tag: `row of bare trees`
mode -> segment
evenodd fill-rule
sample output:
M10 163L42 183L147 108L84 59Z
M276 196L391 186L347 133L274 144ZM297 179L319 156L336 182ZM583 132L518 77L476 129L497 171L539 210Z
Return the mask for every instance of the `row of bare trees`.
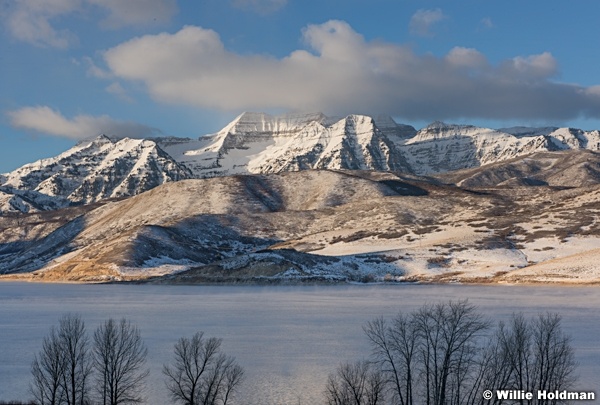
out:
M520 399L510 400L483 396L484 391L509 390L531 392L538 390L555 391L569 390L574 385L575 357L569 339L562 330L560 316L548 313L527 320L522 314L516 314L506 323L501 322L495 329L467 300L424 306L410 314L401 313L391 319L380 317L368 322L363 328L372 349L371 359L340 365L335 373L330 375L326 385L325 396L328 405L489 405L510 404L547 405L561 403L557 400ZM89 340L82 318L76 315L66 315L60 319L58 326L51 328L32 364L31 392L37 405L108 405L144 403L144 384L149 371L145 366L147 351L138 328L125 319L118 321L110 319L98 327ZM233 358L221 352L221 339L205 337L201 331L189 338L182 338L175 343L172 363L163 366L166 387L175 403L187 405L228 405L244 376L244 370Z
M536 390L559 391L569 389L575 381L574 373L575 369L574 353L569 339L562 331L558 314L543 314L528 320L521 314L514 314L508 323L502 323L494 330L473 305L465 301L459 301L425 306L409 314L401 313L391 320L381 317L367 323L363 328L372 348L372 356L370 360L343 364L328 378L325 393L328 405L472 405L503 404L554 404L560 401L538 400L536 396L530 400L502 400L493 395L490 399L484 398L483 390L521 390L532 392Z
M57 327L52 327L49 334L44 338L41 351L35 355L31 368L32 378L30 389L36 405L85 405L98 404L107 405L138 404L144 402L145 381L149 373L146 364L147 349L142 339L139 329L129 321L109 319L96 329L90 341L84 323L80 316L71 314L62 316ZM227 405L243 379L244 371L233 358L221 353L221 340L216 338L205 338L202 332L198 332L191 338L182 338L174 345L174 359L172 364L163 366L167 389L176 403L187 405Z

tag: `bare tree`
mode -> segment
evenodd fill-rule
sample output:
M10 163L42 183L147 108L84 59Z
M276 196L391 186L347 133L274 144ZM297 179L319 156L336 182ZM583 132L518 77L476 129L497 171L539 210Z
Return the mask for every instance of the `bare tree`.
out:
M44 338L41 352L34 359L32 366L33 381L30 390L39 404L50 404L85 405L88 400L88 391L87 382L91 372L91 364L89 356L89 344L84 323L80 316L71 314L63 316L60 320L58 328L52 327L48 336Z
M465 397L463 402L465 405L486 404L498 404L502 401L497 398L485 399L483 393L485 390L495 388L510 388L510 381L512 377L512 373L509 360L505 353L505 348L498 337L501 331L499 331L485 342L484 349L480 350L478 360L470 381L468 389L463 390Z
M63 354L65 358L65 369L63 376L65 397L67 405L85 405L88 400L88 391L87 382L92 370L91 361L89 354L89 341L85 328L84 322L79 315L67 315L60 319L59 324L58 336L62 346Z
M336 373L329 376L325 391L325 393L328 405L371 405L384 404L384 397L385 381L383 373L378 370L374 370L368 362L364 361L360 361L352 364L348 363L340 365Z
M445 405L449 403L454 403L454 399L463 397L463 382L468 381L463 377L469 374L475 365L475 359L473 355L476 351L476 345L481 335L487 328L488 324L476 310L474 306L465 301L459 301L422 307L414 315L414 321L419 342L418 349L424 383L421 394L425 397L427 405Z
M534 324L533 329L534 342L535 372L536 385L539 389L549 391L570 389L575 381L574 373L576 365L574 358L574 352L570 344L570 338L562 332L560 315L547 313L540 315ZM540 401L539 403L550 403L550 401Z
M422 307L410 315L400 314L390 322L381 317L367 323L363 329L371 343L373 363L385 377L385 382L391 403L402 405L424 404L431 405L475 405L511 403L534 405L545 405L559 402L544 400L508 400L497 398L485 399L482 393L487 389L521 390L531 392L536 390L559 391L571 388L574 382L575 361L569 338L561 331L559 314L544 314L528 321L522 314L515 314L507 324L501 322L494 333L484 339L489 324L466 300ZM340 390L342 380L349 386L360 386L356 378L357 372L347 365L335 378L330 377L327 394L331 404L338 404L331 399L333 394L345 399L354 391Z
M476 398L478 388L484 378L486 369L481 365L483 352L480 346L480 339L489 325L472 305L465 300L434 305L427 305L410 314L399 314L389 323L381 317L367 323L363 329L371 344L373 361L385 377L386 386L393 404L405 405L424 404L430 405L468 404L470 399Z
M536 390L559 391L569 389L574 383L575 360L573 350L570 344L570 340L562 331L560 324L561 320L559 315L547 313L528 320L521 314L514 314L508 324L501 323L493 340L490 344L489 354L485 382L481 385L491 389L498 389L521 390L528 392ZM521 404L543 404L556 403L556 401L540 399L535 397L530 400L523 399L517 400ZM495 398L484 403L499 404L510 401Z
M145 366L147 351L138 328L125 319L121 319L118 323L113 319L109 319L94 332L94 366L96 370L97 390L103 405L135 404L143 402L144 398L142 393L144 388L144 382L149 373Z
M221 339L215 338L205 339L203 332L198 332L190 339L181 337L174 347L174 361L172 365L163 365L163 373L167 378L166 385L173 399L177 402L187 405L226 405L241 382L244 374L242 367L237 364L235 359L220 352Z
M30 391L33 396L36 403L40 405L57 405L62 403L64 395L64 391L62 385L65 368L64 359L60 343L57 332L52 326L49 335L44 338L40 353L34 357L31 369L33 380L30 386Z
M416 357L418 338L413 317L400 313L389 324L381 317L367 323L363 328L371 344L373 359L386 378L386 382L393 397L393 401L402 405L413 405L413 391L416 375Z
M531 326L522 314L513 314L508 326L501 322L496 336L500 350L497 354L500 358L499 360L505 364L510 372L509 376L506 381L501 382L502 385L489 385L492 387L504 387L508 389L531 391L536 388L533 373L533 353L532 349L533 341Z

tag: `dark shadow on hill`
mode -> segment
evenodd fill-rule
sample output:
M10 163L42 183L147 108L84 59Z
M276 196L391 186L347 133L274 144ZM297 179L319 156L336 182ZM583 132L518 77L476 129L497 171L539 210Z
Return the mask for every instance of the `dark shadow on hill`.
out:
M339 263L340 259L336 257L323 256L301 252L291 249L281 249L273 250L265 249L259 251L240 255L202 266L198 266L177 274L165 276L154 281L179 284L216 283L238 284L236 283L265 284L331 282L347 281L347 277L343 275L336 275L326 272L313 271L318 267L324 268Z
M265 177L258 175L247 175L245 176L236 176L243 185L246 193L259 202L271 212L275 212L283 210L285 206L282 196L278 193Z
M403 181L390 179L391 180L380 180L379 183L383 184L390 188L396 193L401 196L425 196L429 195L429 192L423 188Z
M274 238L259 237L241 234L236 228L237 217L230 215L203 214L191 218L185 219L172 226L146 225L140 229L131 245L125 247L127 251L124 256L124 262L119 264L143 269L147 269L163 264L187 264L198 265L210 263L262 249L281 241Z
M366 170L350 170L344 169L342 170L333 170L331 172L340 173L346 176L353 177L381 184L387 187L391 192L387 195L408 196L425 196L429 195L429 190L416 184L421 184L426 187L428 184L441 186L445 185L433 177L416 176L400 172L389 172ZM381 179L382 175L389 177L392 176L396 178Z
M68 253L80 247L74 245L74 240L85 228L85 214L111 201L106 200L85 205L62 208L53 210L30 213L6 213L0 216L0 232L5 243L0 243L0 274L26 273L35 271L43 267L50 261L60 255ZM43 229L54 229L50 232Z
M74 239L85 229L85 220L83 215L72 220L45 236L38 239L5 243L0 245L0 274L8 274L32 272L41 268L48 264L51 260L59 256L69 253L77 248L73 243Z

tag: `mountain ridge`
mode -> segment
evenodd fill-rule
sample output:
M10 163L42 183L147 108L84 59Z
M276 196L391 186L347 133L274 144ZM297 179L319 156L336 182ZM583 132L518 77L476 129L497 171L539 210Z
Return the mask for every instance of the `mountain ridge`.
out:
M219 131L196 139L172 137L133 139L101 135L94 139L80 142L72 148L53 158L42 159L0 176L0 213L51 210L75 204L87 204L109 198L119 198L135 195L167 182L185 179L215 177L242 174L262 174L314 169L386 171L416 175L434 175L480 167L540 152L567 150L600 150L600 131L586 131L570 128L534 128L516 127L498 130L467 125L449 124L437 121L417 131L413 126L397 123L389 116L352 114L345 117L328 117L322 113L273 115L247 112L241 114Z

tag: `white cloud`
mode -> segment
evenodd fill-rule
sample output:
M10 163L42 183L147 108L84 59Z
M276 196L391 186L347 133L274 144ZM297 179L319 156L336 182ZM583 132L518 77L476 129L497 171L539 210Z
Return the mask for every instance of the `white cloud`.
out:
M597 86L592 86L583 90L584 93L591 96L600 97L600 85L595 85Z
M72 43L76 42L76 38L74 34L67 30L58 30L51 25L51 20L64 15L72 13L81 7L81 0L20 0L12 5L9 11L4 17L4 22L8 30L16 39L39 46L52 47L63 49L68 48Z
M458 67L471 68L477 69L486 67L488 63L484 55L475 49L471 48L455 47L445 56L446 61L451 65Z
M25 107L14 111L8 112L9 119L13 127L27 130L49 135L53 135L73 139L87 139L101 134L114 135L121 137L139 138L159 134L158 130L137 123L114 120L108 116L104 115L100 116L78 115L70 119L64 117L61 113L46 106L37 106L35 107Z
M322 111L326 113L379 112L410 119L488 118L493 119L569 119L583 115L600 117L600 98L595 91L587 91L581 86L557 83L552 80L558 72L557 62L550 53L516 57L492 66L483 54L475 49L456 47L443 57L416 54L410 47L378 41L368 42L344 21L330 21L320 25L310 25L303 30L303 39L309 50L295 50L285 57L277 58L266 55L239 54L227 50L216 32L194 26L188 26L173 34L146 35L123 43L105 52L103 56L109 70L115 78L142 82L152 97L162 102L220 109L230 111L280 109Z
M435 34L431 30L434 25L438 23L447 18L439 7L431 10L423 9L418 10L411 18L409 25L409 29L411 34L424 37L431 37Z
M231 0L232 5L237 8L251 10L260 14L266 15L277 11L282 8L287 4L288 0Z
M532 55L525 57L516 57L505 63L505 68L513 70L518 74L530 77L537 77L542 78L554 76L558 73L558 64L554 57L549 52L545 52L538 55Z
M96 6L108 12L108 16L99 23L103 26L110 28L117 28L129 25L137 25L168 21L177 11L176 0L19 0L13 2L2 15L2 21L12 36L18 40L38 46L66 49L78 42L76 34L66 29L61 29L56 27L59 17L71 16L77 13L83 14L90 6Z

